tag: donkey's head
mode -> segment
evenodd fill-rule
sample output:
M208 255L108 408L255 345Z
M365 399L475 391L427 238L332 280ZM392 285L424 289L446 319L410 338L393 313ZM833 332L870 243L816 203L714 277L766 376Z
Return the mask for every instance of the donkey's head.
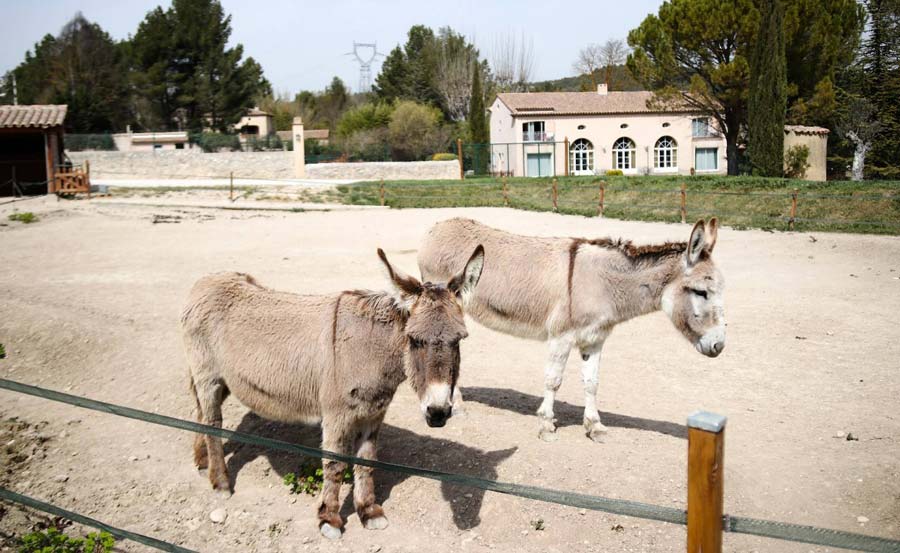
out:
M711 259L711 255L716 242L718 225L717 219L713 218L705 225L703 220L698 221L693 228L682 262L682 270L663 292L662 307L674 324L699 352L710 357L717 357L725 348L725 321L723 304L724 280Z
M472 293L481 275L484 262L484 248L479 244L461 272L446 283L423 283L411 276L403 274L391 266L382 250L377 252L385 267L400 307L408 313L405 330L407 340L406 371L412 386L418 395L428 425L434 427L444 426L452 411L452 398L459 374L460 362L459 342L467 336L462 309L462 297Z

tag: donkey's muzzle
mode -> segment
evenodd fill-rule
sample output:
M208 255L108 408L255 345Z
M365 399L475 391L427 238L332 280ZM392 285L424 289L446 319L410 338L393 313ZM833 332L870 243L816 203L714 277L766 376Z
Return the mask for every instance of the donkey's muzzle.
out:
M440 407L428 406L425 414L426 422L429 427L444 427L451 414L451 407Z

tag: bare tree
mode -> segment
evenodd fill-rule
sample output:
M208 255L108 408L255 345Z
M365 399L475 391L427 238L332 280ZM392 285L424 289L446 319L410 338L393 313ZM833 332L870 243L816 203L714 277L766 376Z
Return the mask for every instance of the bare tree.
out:
M854 144L855 148L851 171L851 179L855 181L863 181L865 158L881 128L881 123L877 120L875 106L867 99L860 97L851 97L847 102L845 111L838 126L838 132L844 136Z
M611 39L602 44L590 44L580 50L573 68L579 75L583 75L590 79L591 89L596 90L598 84L598 75L603 69L604 81L608 88L612 89L612 76L613 68L624 63L627 57L628 51L626 43L621 39Z
M612 80L612 68L624 64L627 58L628 53L628 48L624 40L620 39L609 39L600 48L600 58L602 65L605 69L605 81L608 88L612 87L611 78Z
M491 55L491 66L498 91L507 92L521 92L526 91L532 78L534 67L534 49L533 40L523 34L518 39L512 34L498 36L494 43Z
M586 75L590 79L592 91L597 89L597 72L603 67L602 49L600 45L594 44L590 44L580 50L577 58L573 65L573 69L580 75Z

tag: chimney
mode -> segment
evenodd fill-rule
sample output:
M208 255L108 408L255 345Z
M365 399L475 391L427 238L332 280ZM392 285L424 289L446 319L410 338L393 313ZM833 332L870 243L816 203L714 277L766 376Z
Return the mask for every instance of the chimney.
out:
M602 83L597 85L597 94L600 95L607 95L608 91L606 83Z

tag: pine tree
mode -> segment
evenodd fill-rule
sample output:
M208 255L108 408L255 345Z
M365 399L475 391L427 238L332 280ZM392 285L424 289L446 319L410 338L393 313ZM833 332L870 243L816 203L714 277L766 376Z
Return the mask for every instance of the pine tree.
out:
M875 177L900 178L900 0L869 0L866 5L869 16L869 28L863 45L862 60L863 85L859 91L874 107L879 126L879 131L873 140L870 158L870 166Z
M787 75L783 18L784 8L782 0L760 0L761 15L757 39L752 50L750 74L750 86L748 102L748 149L754 174L765 176L782 176L784 159L783 146L787 91Z

